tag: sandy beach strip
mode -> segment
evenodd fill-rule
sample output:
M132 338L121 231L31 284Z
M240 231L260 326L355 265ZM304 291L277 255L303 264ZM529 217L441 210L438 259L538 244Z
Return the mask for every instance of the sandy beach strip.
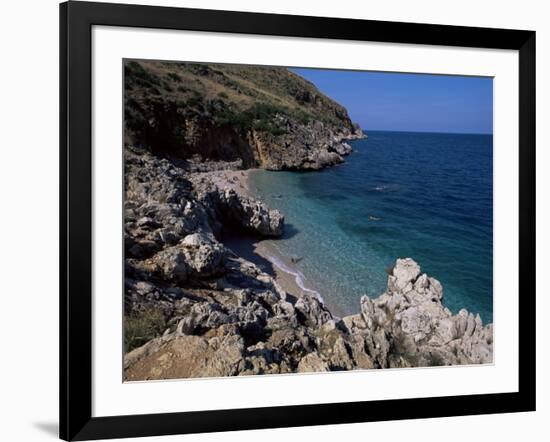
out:
M301 287L296 278L304 278L296 267L287 258L282 256L271 242L273 240L264 240L249 236L235 236L237 237L228 238L223 241L225 245L231 249L234 253L255 264L264 272L270 274L284 291L296 297L300 297L307 293L313 295L320 297L318 293L305 287Z
M310 289L302 282L304 277L289 257L283 256L274 245L272 240L263 240L255 237L240 236L227 239L224 243L240 256L257 265L264 271L274 277L276 281L283 290L296 297L300 297L307 293L321 298L319 293ZM256 198L249 186L249 176L251 170L224 170L207 172L213 183L221 189L229 188L242 195L251 198Z

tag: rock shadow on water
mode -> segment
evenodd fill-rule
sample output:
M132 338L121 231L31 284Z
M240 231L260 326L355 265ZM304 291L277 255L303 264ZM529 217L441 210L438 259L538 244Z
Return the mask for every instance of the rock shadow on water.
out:
M285 223L284 228L283 234L281 238L282 239L290 239L297 235L300 231L291 223Z

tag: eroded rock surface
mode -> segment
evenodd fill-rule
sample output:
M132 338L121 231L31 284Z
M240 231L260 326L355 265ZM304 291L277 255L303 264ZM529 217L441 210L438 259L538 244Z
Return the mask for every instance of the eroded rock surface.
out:
M463 310L453 316L442 304L442 288L438 281L422 273L419 266L411 259L398 259L388 279L387 291L373 301L364 295L360 300L360 314L335 319L319 300L309 295L295 300L278 288L274 280L251 263L229 254L224 276L205 292L182 292L182 298L173 301L173 316L174 329L127 354L125 358L126 380L211 376L222 376L420 366L492 363L492 325L483 326L479 317Z
M492 325L483 325L480 318L464 310L455 315L443 306L443 288L437 280L423 273L419 265L410 258L398 259L389 275L385 292L375 298L364 296L358 299L358 314L336 318L319 299L308 295L296 299L281 289L272 276L226 247L220 240L228 229L240 229L265 237L280 236L285 228L283 215L260 202L214 184L203 163L199 170L192 163L159 158L146 151L128 148L126 152L125 253L126 260L125 299L126 320L134 322L138 339L143 316L154 310L155 337L129 351L124 358L125 380L184 378L422 366L491 363L493 354Z

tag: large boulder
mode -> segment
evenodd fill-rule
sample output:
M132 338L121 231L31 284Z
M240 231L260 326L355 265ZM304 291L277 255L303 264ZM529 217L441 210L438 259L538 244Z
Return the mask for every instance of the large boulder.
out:
M240 195L232 189L219 190L220 210L223 218L232 223L244 229L258 234L262 236L275 237L281 236L283 232L284 220L284 216L277 210L267 208L261 201L248 198Z
M185 237L181 243L182 249L192 274L200 276L211 276L219 273L223 268L225 253L224 247L219 243L203 234L195 233Z
M205 278L220 274L224 271L224 267L225 249L220 243L201 234L197 233L186 236L178 245L166 248L151 258L151 262L155 270L162 275L164 279L178 283L184 283L189 278Z

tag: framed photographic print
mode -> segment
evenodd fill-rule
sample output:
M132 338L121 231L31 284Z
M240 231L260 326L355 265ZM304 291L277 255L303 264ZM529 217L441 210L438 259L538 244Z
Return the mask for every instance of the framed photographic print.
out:
M535 410L535 32L527 31L67 1L60 6L61 98L60 429L63 440L80 440Z

